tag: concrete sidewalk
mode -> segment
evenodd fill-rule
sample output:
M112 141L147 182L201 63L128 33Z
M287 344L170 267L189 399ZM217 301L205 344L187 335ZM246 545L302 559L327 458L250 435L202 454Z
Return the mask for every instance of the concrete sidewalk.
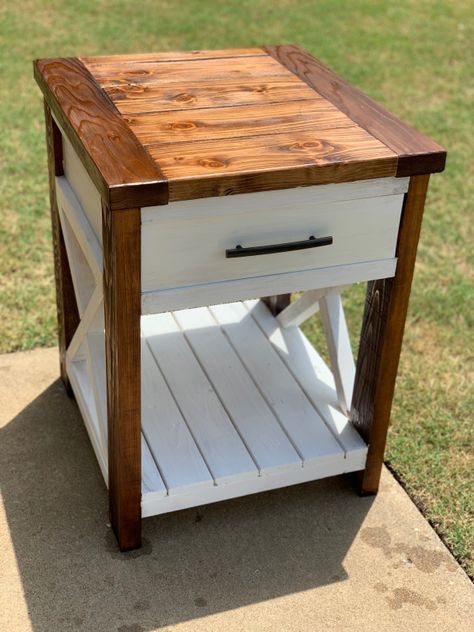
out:
M106 489L75 403L67 398L58 378L58 356L56 348L0 356L0 477L3 505L0 515L0 631L65 632L71 630L98 632L148 632L153 630L318 632L323 631L474 631L474 589L467 577L394 479L385 470L380 494L375 498L359 498L343 477L303 485L144 520L144 547L139 551L121 555L108 525Z

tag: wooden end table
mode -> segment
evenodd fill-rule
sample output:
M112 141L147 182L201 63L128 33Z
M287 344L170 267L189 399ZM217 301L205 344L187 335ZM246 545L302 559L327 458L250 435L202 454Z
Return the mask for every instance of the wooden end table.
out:
M78 403L109 490L111 521L122 551L140 546L142 517L348 472L358 472L361 493L377 492L429 174L444 170L446 151L395 117L295 45L265 48L36 60L35 77L44 95L50 181L62 379ZM341 298L342 287L361 281L369 282L357 364L353 360ZM300 324L319 309L327 342L331 371L300 330ZM305 292L290 304L291 292Z

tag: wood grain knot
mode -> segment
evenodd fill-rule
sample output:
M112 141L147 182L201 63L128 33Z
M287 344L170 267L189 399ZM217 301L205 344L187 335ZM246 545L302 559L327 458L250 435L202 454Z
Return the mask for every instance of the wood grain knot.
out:
M119 87L123 87L124 90L127 91L132 87L132 83L131 85L127 80L121 79L111 79L110 82L110 86L114 88L114 89L118 89Z
M328 142L316 140L318 141L295 142L285 146L284 149L287 149L289 151L313 150L322 151L320 150L325 150L329 147Z
M194 95L187 93L180 93L173 98L174 101L180 103L191 103L196 101L196 97Z
M108 93L115 98L120 98L126 96L130 94L140 94L144 93L146 89L143 86L126 83L116 86L114 84L113 88L108 90Z
M128 77L145 76L150 75L153 73L149 71L144 69L133 69L135 70L123 71L123 75Z
M200 159L198 162L199 165L206 168L215 169L224 168L228 165L224 162L220 161L216 159Z
M170 130L180 131L184 131L194 129L197 127L196 123L195 123L191 121L181 121L179 122L171 123L165 127Z

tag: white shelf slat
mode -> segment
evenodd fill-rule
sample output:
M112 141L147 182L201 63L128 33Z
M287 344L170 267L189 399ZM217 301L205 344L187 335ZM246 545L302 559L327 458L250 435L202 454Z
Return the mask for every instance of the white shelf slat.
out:
M200 450L216 484L219 484L257 475L256 466L234 427L215 391L202 369L170 312L142 319L142 330L147 338L147 342L159 367Z
M210 307L211 311L246 367L282 425L305 463L314 459L318 460L325 458L344 460L344 452L298 384L248 312L241 302Z
M162 477L170 495L182 493L187 490L205 487L213 487L214 481L193 439L185 421L157 365L145 339L142 337L141 352L141 361L142 377L141 381L142 405L142 429L155 461L159 466Z
M290 467L302 467L301 459L291 444L273 413L223 333L216 323L207 307L175 312L174 316L182 329L188 342L196 355L234 424L262 474Z
M245 303L250 313L267 336L273 347L279 354L306 394L317 409L329 428L338 439L346 453L346 459L355 470L364 469L367 452L367 446L346 416L339 411L339 407L333 374L316 350L303 333L298 327L292 327L284 328L280 327L264 303L258 300L253 300Z

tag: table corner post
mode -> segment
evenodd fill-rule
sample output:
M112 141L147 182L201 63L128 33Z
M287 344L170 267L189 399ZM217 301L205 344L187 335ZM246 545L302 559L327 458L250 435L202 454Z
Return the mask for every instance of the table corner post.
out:
M381 474L393 398L414 270L416 255L429 179L429 175L411 176L408 191L405 196L401 217L396 253L397 267L394 277L372 281L368 283L360 341L351 413L351 421L368 444L368 453L365 469L356 474L356 485L361 495L377 494Z
M66 248L60 220L56 192L56 176L63 176L63 163L62 140L61 132L53 117L48 104L44 100L44 109L48 167L52 233L55 277L58 330L58 340L60 360L60 374L68 396L72 397L73 393L67 373L66 360L66 352L76 330L80 320Z
M141 544L141 364L140 341L141 291L141 213L139 208L113 210L103 202L104 302L107 382L108 472L110 513L111 523L122 551L139 548Z

